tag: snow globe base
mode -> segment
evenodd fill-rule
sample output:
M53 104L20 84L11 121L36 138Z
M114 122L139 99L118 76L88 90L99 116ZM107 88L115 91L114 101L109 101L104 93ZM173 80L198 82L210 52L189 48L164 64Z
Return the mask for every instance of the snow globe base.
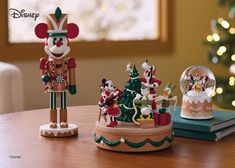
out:
M191 116L184 115L181 111L181 118L195 120L208 120L213 118L213 115L201 117Z
M41 126L40 127L40 135L46 137L66 137L77 136L78 134L78 126L74 124L68 124L68 128L61 128L58 123L57 128L50 128L49 124L45 124Z
M124 124L120 123L119 122L118 127L114 128L107 127L101 123L97 121L96 123L95 130L93 134L96 145L101 148L114 151L125 152L144 152L161 150L166 148L170 146L171 142L173 141L172 124L172 123L168 125L164 126L160 126L149 128L144 129L137 126L133 124Z
M212 102L211 97L203 96L191 97L184 95L183 97L181 113L181 117L186 119L203 120L211 119L213 118L212 107Z

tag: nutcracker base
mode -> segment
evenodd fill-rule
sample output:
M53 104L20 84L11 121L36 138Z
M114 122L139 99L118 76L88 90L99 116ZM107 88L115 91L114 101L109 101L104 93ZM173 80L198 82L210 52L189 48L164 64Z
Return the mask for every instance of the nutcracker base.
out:
M68 128L61 128L58 123L57 128L50 128L49 124L45 124L41 126L40 127L40 135L46 137L66 137L77 136L78 134L78 126L74 124L68 124Z
M164 126L160 126L153 128L147 128L143 129L138 126L134 125L123 125L119 122L118 127L114 128L110 128L100 124L97 120L95 130L93 134L96 145L101 148L114 151L127 152L144 152L161 150L166 148L170 146L171 142L173 141L172 124L172 123L168 125Z

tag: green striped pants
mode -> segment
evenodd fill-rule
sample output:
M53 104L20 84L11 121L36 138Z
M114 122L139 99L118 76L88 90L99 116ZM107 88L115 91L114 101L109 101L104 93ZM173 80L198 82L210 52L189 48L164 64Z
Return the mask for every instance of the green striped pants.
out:
M50 109L56 109L57 108L56 101L56 92L50 92ZM66 92L60 92L61 104L60 108L62 109L66 109Z

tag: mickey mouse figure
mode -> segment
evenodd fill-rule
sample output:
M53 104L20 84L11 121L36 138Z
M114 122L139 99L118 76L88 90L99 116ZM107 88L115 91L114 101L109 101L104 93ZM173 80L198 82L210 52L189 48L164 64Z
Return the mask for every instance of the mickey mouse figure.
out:
M196 91L197 92L205 91L206 83L208 79L208 76L205 75L205 76L198 74L194 74L196 75L191 75L190 77L191 79L190 88L188 89Z
M61 128L68 128L67 116L66 99L66 89L72 95L76 94L75 71L76 65L75 59L67 56L70 51L69 40L77 37L79 33L79 29L77 25L73 23L67 23L68 14L62 14L61 9L57 7L54 14L49 14L46 19L47 19L47 23L42 23L38 24L35 28L35 33L37 37L41 39L45 39L45 45L44 49L48 57L44 57L40 59L41 78L45 85L45 91L50 93L50 121L49 128L57 128L58 126ZM56 98L59 94L61 101L59 123L57 125L57 113Z

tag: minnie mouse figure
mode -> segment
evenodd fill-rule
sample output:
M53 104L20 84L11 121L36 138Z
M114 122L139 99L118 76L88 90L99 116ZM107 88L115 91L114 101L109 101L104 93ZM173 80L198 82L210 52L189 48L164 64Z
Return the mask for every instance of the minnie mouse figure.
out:
M102 115L106 118L106 116L108 116L110 120L108 124L107 123L107 127L116 127L118 123L117 124L116 118L120 116L121 115L121 111L118 105L118 100L120 100L122 93L120 90L113 86L113 82L110 80L103 79L101 84L100 86L102 91L101 96L99 100L100 112L100 116ZM100 119L100 117L99 116L99 121Z
M198 74L193 75L189 76L191 77L190 80L191 78L191 83L189 84L190 88L188 89L193 90L197 92L205 91L206 87L206 83L208 80L208 76L205 75L205 76Z
M67 58L67 56L70 51L69 40L78 37L79 29L77 25L73 23L67 23L68 14L62 14L61 9L57 7L54 14L49 14L46 19L48 24L42 23L38 24L35 28L35 33L37 37L41 39L45 39L45 45L44 49L48 57L41 57L40 61L41 79L45 85L45 91L50 93L50 122L49 127L54 129L58 127L63 128L68 128L67 116L66 99L66 89L72 95L76 94L75 71L76 65L75 59L71 57ZM57 117L56 98L59 94L61 101L59 123L57 126Z

